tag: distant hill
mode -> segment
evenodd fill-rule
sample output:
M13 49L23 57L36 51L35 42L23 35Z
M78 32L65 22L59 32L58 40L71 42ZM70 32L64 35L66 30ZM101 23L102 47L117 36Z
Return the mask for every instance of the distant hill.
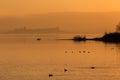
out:
M62 12L64 13L60 12L62 13L53 13L33 15L22 16L0 17L0 29L2 32L4 28L4 31L16 29L20 28L24 26L25 26L30 29L35 29L50 28L55 26L59 26L59 28L63 30L72 32L87 33L98 33L111 32L115 31L115 28L118 23L119 21L120 23L120 12L72 12L74 13L70 12Z
M47 33L62 33L64 32L57 27L53 28L49 28L37 29L28 29L25 27L23 28L16 29L9 31L3 33L10 34L34 34Z

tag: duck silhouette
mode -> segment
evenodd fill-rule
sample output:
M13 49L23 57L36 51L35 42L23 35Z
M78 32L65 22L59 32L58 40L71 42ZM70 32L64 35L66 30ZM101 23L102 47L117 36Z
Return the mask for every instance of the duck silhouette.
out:
M47 75L50 77L51 77L54 75L52 74Z
M65 69L64 68L64 72L67 72L69 70Z
M41 40L41 38L37 38L37 40Z
M91 67L91 69L95 69L95 67Z

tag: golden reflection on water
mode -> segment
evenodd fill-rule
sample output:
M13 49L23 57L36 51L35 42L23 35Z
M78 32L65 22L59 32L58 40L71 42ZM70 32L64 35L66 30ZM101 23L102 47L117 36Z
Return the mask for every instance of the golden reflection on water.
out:
M102 42L89 41L85 42L81 42L77 43L72 41L62 41L50 40L46 40L36 41L36 39L34 38L30 38L26 40L27 39L22 39L20 40L15 38L15 40L14 40L2 41L0 43L0 72L1 80L24 80L28 79L35 80L41 79L39 80L45 80L52 79L47 75L51 73L55 75L52 78L56 79L69 80L77 79L82 80L117 80L115 79L119 80L120 72L120 59L119 54L120 52L120 48L119 44L106 44ZM64 73L64 69L66 69L69 71L65 72ZM91 69L91 67L95 67L95 69Z

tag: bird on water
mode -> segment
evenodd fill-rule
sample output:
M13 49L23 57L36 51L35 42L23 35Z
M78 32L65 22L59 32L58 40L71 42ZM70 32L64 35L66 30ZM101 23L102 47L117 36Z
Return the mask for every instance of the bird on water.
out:
M52 77L53 75L54 74L49 74L49 77Z
M91 67L91 69L95 69L95 67Z
M65 69L64 68L64 72L67 72L69 70Z
M39 38L37 38L37 40L42 40Z

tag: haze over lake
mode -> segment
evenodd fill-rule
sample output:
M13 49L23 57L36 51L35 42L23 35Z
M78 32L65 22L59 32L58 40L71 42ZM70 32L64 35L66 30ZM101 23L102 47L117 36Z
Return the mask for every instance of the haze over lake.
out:
M96 41L88 41L84 42L84 41L79 42L69 41L64 40L60 41L59 41L55 39L66 37L73 37L74 33L73 35L65 34L58 35L54 34L40 34L42 35L30 34L1 34L0 37L0 52L1 50L0 59L0 79L3 80L39 80L59 79L66 80L74 80L72 79L87 80L113 80L117 79L118 80L120 79L120 58L119 60L120 54L119 56L120 50L120 44L112 44ZM41 36L42 40L38 41L35 39L39 37ZM48 74L53 74L54 76L49 78ZM64 69L66 69L69 71L65 72L64 73ZM95 69L91 69L91 67L95 67Z
M120 0L0 0L0 80L120 80Z
M26 27L28 29L41 29L48 28L59 27L61 30L70 32L79 33L100 33L111 32L115 31L116 25L119 23L120 19L120 12L67 12L63 13L65 12L61 12L57 13L42 14L34 15L18 16L12 16L0 17L0 23L1 29L0 27L1 32L6 31L22 28Z

